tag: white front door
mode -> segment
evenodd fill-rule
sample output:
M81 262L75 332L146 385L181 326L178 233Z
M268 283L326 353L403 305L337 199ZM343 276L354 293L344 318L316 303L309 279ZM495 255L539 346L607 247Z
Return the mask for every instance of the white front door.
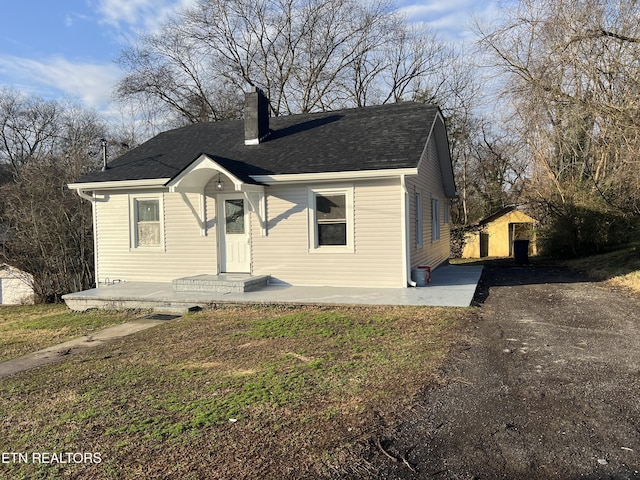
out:
M219 207L218 214L220 229L220 266L221 272L228 273L250 273L250 245L249 218L246 206L246 201L243 196L233 195L220 195L218 198Z

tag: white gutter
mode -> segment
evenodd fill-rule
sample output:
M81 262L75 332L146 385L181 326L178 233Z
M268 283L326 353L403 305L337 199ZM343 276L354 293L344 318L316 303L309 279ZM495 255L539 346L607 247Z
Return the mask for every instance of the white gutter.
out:
M88 195L85 191L80 188L76 188L76 193L82 198L90 201L93 202L93 196Z
M68 188L73 189L92 190L117 189L140 188L164 188L167 182L172 179L168 178L160 178L156 179L133 180L115 181L96 182L78 183L72 183L68 184Z
M336 182L344 180L351 180L377 178L395 178L406 175L415 175L419 172L417 168L406 168L402 169L393 169L373 170L351 171L327 172L314 173L292 174L256 175L249 175L253 180L259 183L268 184L279 183L320 182L327 181Z
M401 220L402 226L401 230L402 234L402 242L404 246L402 255L403 257L403 273L409 286L413 287L417 286L416 282L411 279L410 256L409 257L410 245L410 237L408 228L410 223L409 212L409 193L406 186L406 180L405 175L400 175L401 187L401 193L402 197L401 202Z

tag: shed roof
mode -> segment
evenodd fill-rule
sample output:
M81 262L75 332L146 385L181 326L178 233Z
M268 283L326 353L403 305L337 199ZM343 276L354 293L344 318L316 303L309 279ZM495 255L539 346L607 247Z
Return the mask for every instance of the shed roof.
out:
M17 268L5 263L0 263L0 278L17 278L22 280L31 279L32 275Z
M483 226L490 223L503 216L511 212L516 210L521 211L520 205L508 205L497 211L478 221L476 225L479 226ZM521 212L530 217L534 222L537 221L524 212Z

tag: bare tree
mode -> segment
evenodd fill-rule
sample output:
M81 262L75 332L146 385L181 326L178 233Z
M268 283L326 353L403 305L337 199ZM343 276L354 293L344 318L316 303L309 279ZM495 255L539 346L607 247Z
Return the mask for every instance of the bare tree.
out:
M119 99L153 101L156 106L162 106L187 122L233 118L241 115L239 94L249 85L258 86L267 93L273 115L318 111L411 99L421 90L426 89L437 71L441 82L452 58L451 52L426 28L411 26L384 0L357 1L348 0L199 0L195 7L185 10L163 26L159 33L141 38L138 43L123 52L120 63L128 73L120 83L117 92Z
M58 103L25 96L14 91L5 88L0 91L0 163L5 163L9 165L14 175L18 173L19 168L34 158L42 158L52 153L56 140L56 128L60 115Z
M557 197L560 203L570 203L587 196L625 214L640 216L640 163L637 154L640 129L638 110L640 99L640 71L637 66L640 59L640 3L630 0L522 0L514 8L504 7L509 13L504 20L488 29L480 29L483 45L496 61L494 65L505 73L508 79L504 90L516 112L518 133L528 144L534 160L536 186L541 197Z
M466 61L465 56L460 52L450 58L447 63L446 76L440 78L440 72L432 77L431 88L423 90L415 96L414 100L441 105L447 121L447 127L458 194L458 199L452 210L453 223L458 227L464 227L494 212L505 205L518 202L526 179L527 165L516 138L512 136L501 126L496 118L487 115L482 103L485 99L485 92L476 74L474 65Z
M12 179L0 185L0 223L7 232L8 238L0 255L1 260L33 274L36 297L41 301L58 301L62 294L89 288L93 283L93 250L91 205L67 189L67 183L74 181L83 173L99 165L99 150L96 144L105 133L105 128L96 115L71 103L49 102L5 92L5 103L12 115L3 114L5 119L31 119L31 122L12 123L4 140L3 165L12 165ZM44 117L47 121L42 121L43 104L46 112L55 113Z

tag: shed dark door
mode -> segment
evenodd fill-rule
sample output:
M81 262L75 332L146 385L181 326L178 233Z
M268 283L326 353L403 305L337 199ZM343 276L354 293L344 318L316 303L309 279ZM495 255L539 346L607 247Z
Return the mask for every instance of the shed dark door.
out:
M486 257L488 257L489 247L489 235L490 234L481 232L480 235L480 256L481 258Z
M533 236L533 226L531 223L521 222L516 223L509 223L509 256L514 256L513 242L516 240L520 240L527 239L531 240Z

